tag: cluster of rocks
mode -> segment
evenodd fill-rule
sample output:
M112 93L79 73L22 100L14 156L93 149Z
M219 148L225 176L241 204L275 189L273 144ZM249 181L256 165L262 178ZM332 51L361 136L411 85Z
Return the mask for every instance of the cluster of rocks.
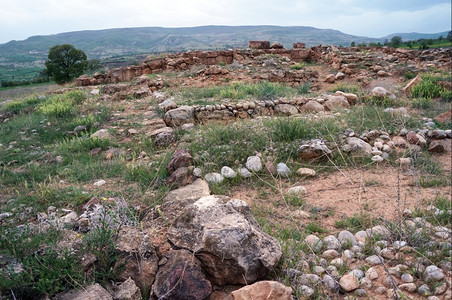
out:
M291 99L282 98L275 100L268 100L262 101L256 100L244 101L237 103L224 102L223 104L200 106L201 105L187 106L188 105L179 106L170 98L163 100L158 106L166 112L164 119L166 124L171 127L180 126L184 124L206 123L210 121L228 122L237 119L253 118L259 116L281 115L286 116L296 115L302 112L315 112L334 111L340 109L345 109L356 103L358 98L355 94L338 91L331 95L326 95L316 98L305 98L303 97Z
M116 83L130 81L135 78L143 75L162 72L166 70L186 70L195 65L205 65L230 64L234 62L241 62L251 60L258 56L266 54L274 54L290 58L290 59L296 61L311 59L312 52L310 49L298 48L291 49L276 48L272 49L239 50L239 49L230 50L208 51L192 51L179 54L169 54L164 57L153 58L149 58L139 65L113 69L104 74L97 74L92 77L83 75L76 79L76 86L87 86Z
M450 240L451 229L443 227L435 227L421 218L415 218L411 220L406 220L402 228L408 237L410 232L416 232L418 240L429 236L430 258L437 256L441 260L437 266L432 264L431 260L416 256L419 247L424 247L425 239L420 243L410 245L409 240L393 240L390 231L383 226L378 226L352 234L348 231L342 231L337 236L329 235L321 239L315 235L309 235L303 240L309 247L310 251L304 255L304 259L297 263L299 267L286 270L293 286L297 286L306 298L312 297L321 284L328 291L334 293L340 292L351 293L359 297L386 297L390 299L394 298L394 291L401 299L414 299L420 296L429 296L440 297L428 299L451 299L451 262L452 246ZM442 256L442 251L447 251L446 257Z
M339 146L341 150L355 157L369 157L375 162L381 162L388 158L391 152L398 149L408 149L412 152L418 152L422 151L422 147L428 147L429 152L439 153L452 152L452 139L451 130L426 130L410 131L402 129L399 135L391 136L388 132L377 130L366 132L360 135L351 130L347 130L342 137L342 141ZM319 158L332 153L338 146L329 142L319 139L302 141L299 151L300 158L307 159ZM411 163L411 158L399 158L400 165L409 166Z

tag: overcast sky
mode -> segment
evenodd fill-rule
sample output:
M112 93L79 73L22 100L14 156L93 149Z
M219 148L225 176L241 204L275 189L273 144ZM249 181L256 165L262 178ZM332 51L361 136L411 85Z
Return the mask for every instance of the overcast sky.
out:
M373 37L382 37L392 33L405 32L433 33L451 30L451 0L292 0L174 0L5 0L0 0L0 44L13 40L22 40L35 35L45 35L73 31L115 28L156 26L163 27L188 27L206 25L270 25L293 26L310 26L326 29L335 29L349 34Z

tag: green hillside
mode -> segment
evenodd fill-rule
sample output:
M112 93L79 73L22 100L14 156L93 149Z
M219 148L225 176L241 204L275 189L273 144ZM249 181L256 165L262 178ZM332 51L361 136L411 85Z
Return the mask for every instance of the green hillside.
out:
M43 69L49 48L58 44L69 43L82 50L87 54L89 59L111 60L112 57L122 57L127 56L134 60L133 56L153 53L236 48L246 48L249 40L261 40L278 41L290 48L293 42L304 42L308 47L321 44L349 46L352 41L359 43L382 42L383 38L379 39L349 35L336 30L299 26L290 27L272 26L200 26L202 27L176 28L146 27L142 28L128 28L70 32L44 36L34 36L22 41L12 41L0 45L0 80L29 80L36 76L39 70Z

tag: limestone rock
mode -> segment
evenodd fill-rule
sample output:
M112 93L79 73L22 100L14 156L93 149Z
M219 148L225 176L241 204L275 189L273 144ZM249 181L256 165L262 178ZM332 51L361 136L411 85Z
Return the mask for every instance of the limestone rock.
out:
M202 197L210 195L210 191L209 186L207 182L201 179L197 179L191 184L175 190L170 191L164 198L164 202L170 201L174 200L175 201L186 199L192 200L193 202Z
M278 163L277 166L277 172L280 176L285 177L289 177L291 173L291 171L285 163Z
M435 281L439 281L443 279L444 279L445 276L442 270L434 265L431 265L427 267L424 272L424 278L426 282Z
M84 288L82 288L78 290L66 293L58 297L59 300L111 300L113 299L111 295L100 285L96 283Z
M223 166L221 170L221 175L226 178L235 178L237 175L237 173L231 168L227 166Z
M172 127L177 126L181 126L182 124L193 123L195 122L194 117L194 111L193 107L189 106L181 106L181 107L167 111L165 114L164 120L167 125L168 126Z
M372 155L372 149L371 145L364 141L358 138L354 137L351 137L347 139L347 143L343 148L345 151L350 152L355 156L360 157L368 157Z
M192 251L201 262L212 283L220 285L229 284L244 284L253 282L262 277L273 267L277 264L282 254L280 246L276 240L261 231L251 214L248 205L243 201L234 199L229 201L228 197L208 196L200 199L193 204L188 206L176 220L167 235L169 241L178 248L183 248Z
M350 106L349 102L348 102L347 98L341 95L337 95L339 96L328 96L327 99L324 104L325 109L329 111L332 111L345 108L349 108Z
M338 236L338 239L342 245L349 243L353 246L357 244L356 238L355 237L351 232L344 230L345 231L341 231Z
M292 300L292 289L278 282L274 281L261 281L244 287L231 293L234 300L252 300L256 299L275 300Z
M160 267L156 277L153 289L155 295L160 299L184 299L201 300L205 299L211 294L212 290L211 284L206 278L202 270L200 261L190 252L186 250L172 250L167 253L167 260L166 264Z
M115 249L119 255L114 268L119 271L116 277L117 281L126 281L129 277L133 279L139 287L144 288L150 287L155 278L157 272L159 259L149 236L143 232L134 227L128 226L123 226L118 234L118 238L115 244Z
M176 109L177 108L177 104L172 100L174 99L167 99L160 103L159 102L158 107L164 111L165 112L166 112L172 109Z
M258 172L262 170L262 163L260 157L256 156L251 156L247 158L246 167L249 170L254 172Z
M312 177L316 176L316 171L312 169L308 168L299 168L296 172L297 174L301 176Z
M238 173L241 177L246 178L248 178L252 176L252 173L246 168L238 168Z
M289 116L293 115L298 114L298 110L294 105L288 104L277 104L279 105L275 105L274 110L276 114L284 115L285 116Z
M289 194L299 195L299 196L307 194L307 191L305 187L301 186L295 186L288 189L288 191Z
M223 182L224 178L223 175L222 175L218 173L215 172L211 173L205 174L204 178L207 182L212 183L219 183Z
M309 112L314 112L318 113L319 112L323 112L325 109L323 105L316 101L312 100L311 100L302 106L302 111Z
M139 288L136 285L134 281L130 278L119 285L118 289L114 294L113 299L116 300L141 300L142 298L141 292Z
M298 150L298 151L300 158L308 159L321 157L323 156L331 153L331 151L328 147L323 140L315 139L313 140L307 141L303 141L301 145Z
M348 274L343 276L342 276L339 281L339 283L341 287L344 291L349 292L359 288L359 283L357 278L352 274Z
M382 98L386 97L392 99L396 99L396 96L392 93L386 89L382 87L374 87L370 93L370 96L375 97Z

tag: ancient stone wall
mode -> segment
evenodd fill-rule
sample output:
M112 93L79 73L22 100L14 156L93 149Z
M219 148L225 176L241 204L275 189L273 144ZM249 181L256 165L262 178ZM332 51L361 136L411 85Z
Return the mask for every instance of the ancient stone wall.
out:
M76 81L76 86L84 86L116 83L129 81L142 75L161 72L167 70L185 70L194 65L205 65L230 64L234 61L243 62L241 61L249 60L264 54L274 54L287 57L294 61L310 60L313 55L312 51L309 49L296 48L298 49L270 49L248 50L230 50L208 51L192 51L179 54L170 54L164 57L158 58L150 58L146 60L140 65L113 69L105 74L98 74L92 77L84 75L80 76Z

